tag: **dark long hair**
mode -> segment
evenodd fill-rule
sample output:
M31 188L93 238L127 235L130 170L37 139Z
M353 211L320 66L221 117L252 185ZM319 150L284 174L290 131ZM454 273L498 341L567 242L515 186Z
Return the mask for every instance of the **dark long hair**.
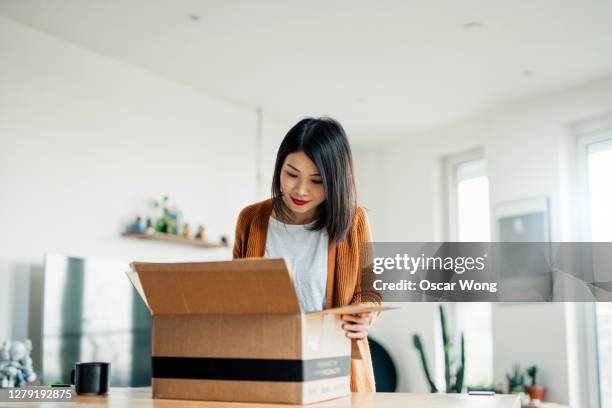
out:
M348 140L344 130L338 122L330 118L306 118L297 123L285 136L278 150L274 172L272 186L273 210L283 219L290 219L289 215L290 211L282 199L280 180L281 169L287 156L292 153L302 151L314 162L320 173L325 193L325 199L319 206L319 217L311 229L316 230L326 229L330 240L338 242L345 238L352 224L353 217L357 208L352 156Z

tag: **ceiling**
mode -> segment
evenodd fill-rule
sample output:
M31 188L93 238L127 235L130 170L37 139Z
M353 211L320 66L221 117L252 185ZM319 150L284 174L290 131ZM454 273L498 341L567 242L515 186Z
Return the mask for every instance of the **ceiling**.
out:
M292 122L305 115L330 115L340 119L354 139L367 140L399 136L465 118L502 102L530 97L612 75L612 0L566 0L445 0L323 0L296 1L274 0L1 0L0 14L95 51L140 67L196 89L248 107L260 106L268 115Z

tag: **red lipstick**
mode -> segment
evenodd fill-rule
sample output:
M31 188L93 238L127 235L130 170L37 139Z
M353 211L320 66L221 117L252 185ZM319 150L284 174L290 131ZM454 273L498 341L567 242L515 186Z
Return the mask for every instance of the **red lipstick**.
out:
M292 197L291 196L291 201L292 199L293 203L299 206L305 205L305 204L309 202L310 201L299 200Z

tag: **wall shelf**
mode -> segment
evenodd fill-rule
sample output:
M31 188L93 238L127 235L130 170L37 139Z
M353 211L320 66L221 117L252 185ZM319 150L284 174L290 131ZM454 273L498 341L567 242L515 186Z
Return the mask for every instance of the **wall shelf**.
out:
M189 238L185 238L181 236L170 234L154 232L155 233L131 233L127 232L122 234L123 237L154 240L168 242L185 245L207 248L222 248L227 247L227 244L221 243L222 242L217 243Z

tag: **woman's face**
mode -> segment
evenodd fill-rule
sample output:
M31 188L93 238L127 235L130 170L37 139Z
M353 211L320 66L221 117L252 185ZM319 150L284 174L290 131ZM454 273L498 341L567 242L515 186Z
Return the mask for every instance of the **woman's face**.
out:
M280 181L283 200L288 207L292 211L297 215L303 216L314 216L319 205L325 201L325 193L320 174L318 169L312 161L303 151L298 151L290 154L286 157L281 170Z

